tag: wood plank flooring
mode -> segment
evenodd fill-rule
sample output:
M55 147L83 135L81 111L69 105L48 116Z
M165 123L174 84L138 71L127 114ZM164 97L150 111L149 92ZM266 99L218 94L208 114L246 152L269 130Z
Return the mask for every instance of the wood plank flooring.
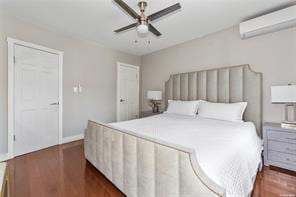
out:
M119 191L100 173L88 162L84 159L83 146L83 141L79 141L72 143L53 147L21 156L9 161L9 165L11 180L11 197L120 197L124 195Z
M120 197L125 196L115 187L100 173L89 163L84 159L83 148L83 140L71 143L53 147L32 153L21 156L9 161L9 165L11 180L11 197ZM276 168L272 169L265 167L263 171L259 173L257 177L253 194L253 197L272 197L276 196L289 197L296 197L296 173L281 170Z

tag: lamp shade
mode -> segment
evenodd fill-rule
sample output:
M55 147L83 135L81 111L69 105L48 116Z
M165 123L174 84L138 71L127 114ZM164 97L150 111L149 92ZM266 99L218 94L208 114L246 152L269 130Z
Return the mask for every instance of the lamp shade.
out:
M147 94L147 99L152 100L162 100L162 92L160 91L148 91Z
M272 103L296 103L296 85L289 85L287 86L275 86L271 87L271 97Z

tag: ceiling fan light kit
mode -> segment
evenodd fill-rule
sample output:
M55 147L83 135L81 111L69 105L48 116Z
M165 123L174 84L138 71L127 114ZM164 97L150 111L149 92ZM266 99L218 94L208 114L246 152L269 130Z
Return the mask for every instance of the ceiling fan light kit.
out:
M139 1L138 6L140 9L140 15L136 12L125 3L124 1L120 0L114 0L114 1L131 16L135 19L136 19L136 22L134 23L119 29L118 29L113 32L118 33L124 31L129 30L136 27L139 34L144 35L148 33L149 31L155 35L156 37L161 36L161 33L150 23L153 21L179 9L181 8L181 7L180 3L177 3L171 6L157 12L148 16L145 15L145 10L148 4L144 1Z
M139 25L138 25L137 29L138 33L143 34L149 33L148 32L149 30L147 24L141 24Z

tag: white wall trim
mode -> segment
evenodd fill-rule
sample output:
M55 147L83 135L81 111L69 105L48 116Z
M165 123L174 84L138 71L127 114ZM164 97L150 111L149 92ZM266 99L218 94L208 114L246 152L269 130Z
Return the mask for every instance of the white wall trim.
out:
M79 140L84 139L84 133L76 135L65 137L63 137L63 143L67 143Z
M63 143L62 142L63 136L63 61L64 53L60 51L57 53L59 57L59 126L59 144Z
M47 52L48 52L59 55L63 55L64 53L65 52L49 48L39 45L28 42L23 41L8 37L7 38L7 42L10 43L21 45L27 47L29 47L35 49L41 50Z
M64 52L60 51L42 46L23 41L8 37L7 39L8 45L8 151L7 156L8 154L8 159L10 159L14 157L14 142L13 138L14 134L14 45L19 45L36 49L56 54L59 56L59 136L58 143L61 144L63 143L63 87L63 58Z
M116 105L116 120L119 121L119 107L120 103L119 86L119 68L122 66L133 68L138 70L138 115L139 117L140 105L139 107L140 101L140 66L133 65L125 63L119 62L117 62L117 88Z

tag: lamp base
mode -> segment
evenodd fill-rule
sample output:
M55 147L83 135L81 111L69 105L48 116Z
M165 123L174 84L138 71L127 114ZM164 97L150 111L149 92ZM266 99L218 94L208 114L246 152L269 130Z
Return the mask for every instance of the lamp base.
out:
M150 100L153 113L159 113L159 105L160 105L159 101L155 100Z
M296 129L296 104L292 103L287 103L285 106L285 121L281 123L281 127L284 128L292 129ZM293 119L289 119L289 107L293 107L294 115ZM291 120L293 121L290 121Z
M152 108L152 112L155 113L159 113L159 106L158 105L154 105Z
M283 128L292 129L296 129L296 121L285 121L281 123L281 127Z

